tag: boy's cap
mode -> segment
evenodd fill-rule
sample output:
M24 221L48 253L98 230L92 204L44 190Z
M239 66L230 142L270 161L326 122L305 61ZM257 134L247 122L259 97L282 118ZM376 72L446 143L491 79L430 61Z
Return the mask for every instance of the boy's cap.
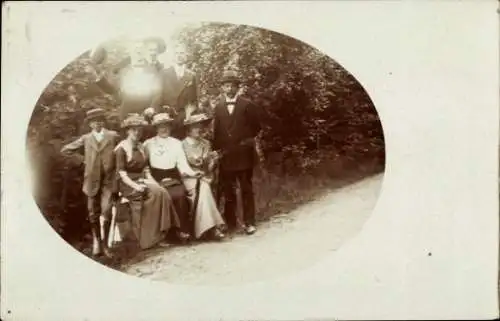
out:
M96 119L103 120L105 117L105 113L104 109L100 108L94 108L86 112L86 119L87 121L98 120Z

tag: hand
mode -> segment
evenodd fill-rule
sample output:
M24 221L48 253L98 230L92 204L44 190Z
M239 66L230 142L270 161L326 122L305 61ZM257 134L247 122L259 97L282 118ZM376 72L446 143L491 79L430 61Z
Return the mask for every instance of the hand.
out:
M221 156L221 154L220 153L216 151L213 151L209 153L209 158L214 159L212 160L216 160L220 158Z
M153 107L148 107L150 108L146 108L144 111L144 115L150 117L154 115L155 113L155 111Z
M197 106L192 104L188 104L186 107L185 111L186 117L186 118L190 117L190 116L193 112L197 110Z
M145 184L141 183L138 184L137 183L135 187L134 185L134 190L139 191L137 192L144 193L142 192L146 191L147 187Z

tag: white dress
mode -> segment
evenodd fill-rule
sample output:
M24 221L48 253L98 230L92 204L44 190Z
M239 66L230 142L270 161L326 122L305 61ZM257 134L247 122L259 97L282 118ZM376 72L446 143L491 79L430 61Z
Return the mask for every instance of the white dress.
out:
M212 174L208 166L211 160L209 154L211 151L210 143L205 139L196 140L188 137L183 140L182 145L188 162L191 167L204 172L204 177L200 179L200 185L199 194L194 223L195 237L200 238L206 232L214 227L224 225L224 221L217 207L210 184L212 179ZM196 195L196 188L197 178L184 178L183 181L188 192L188 196L193 203Z

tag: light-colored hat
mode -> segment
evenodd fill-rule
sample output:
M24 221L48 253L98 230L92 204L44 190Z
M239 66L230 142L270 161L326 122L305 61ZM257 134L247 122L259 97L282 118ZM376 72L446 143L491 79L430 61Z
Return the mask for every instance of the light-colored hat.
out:
M108 55L107 50L101 45L100 45L93 48L88 52L88 56L91 61L95 64L100 64L106 60Z
M125 128L136 127L140 127L147 126L148 124L144 117L138 114L129 114L129 116L125 119L123 120L122 125L121 127L127 129Z
M159 113L153 116L152 125L154 126L158 126L158 125L170 123L174 122L174 119L167 113Z
M86 121L90 121L98 119L102 119L102 121L105 117L105 113L104 109L100 108L93 108L86 112Z
M208 122L212 120L212 118L207 115L203 113L199 113L201 114L196 114L192 115L187 119L183 122L185 126L189 126L194 124Z
M241 80L237 72L235 71L229 70L224 72L221 78L221 84L227 83L229 82L239 84L241 83Z

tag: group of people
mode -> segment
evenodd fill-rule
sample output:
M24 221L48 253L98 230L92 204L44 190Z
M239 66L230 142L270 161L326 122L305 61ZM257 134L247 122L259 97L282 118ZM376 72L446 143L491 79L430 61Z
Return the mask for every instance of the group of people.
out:
M221 93L210 115L199 108L196 75L183 66L185 54L178 50L176 65L165 69L156 59L156 55L166 49L164 44L149 40L142 43L142 55L133 55L110 75L96 75L96 82L105 91L117 94L121 102L120 110L122 135L105 127L106 111L98 105L87 112L86 119L91 131L63 147L61 152L66 155L72 155L83 147L85 168L82 190L87 197L88 210L93 242L92 251L93 255L113 256L107 243L112 227L111 207L118 202L124 204L130 215L126 215L141 249L157 246L168 246L174 241L185 243L190 240L208 237L217 240L223 239L226 233L233 233L239 227L236 214L237 200L237 182L241 190L244 230L249 235L256 231L254 198L252 182L253 169L257 155L255 141L261 129L259 113L251 101L239 95L240 79L235 71L225 71L220 79ZM224 201L224 211L219 212L213 190L220 190ZM217 187L214 183L214 175L217 171ZM207 132L213 132L212 137L207 137Z

